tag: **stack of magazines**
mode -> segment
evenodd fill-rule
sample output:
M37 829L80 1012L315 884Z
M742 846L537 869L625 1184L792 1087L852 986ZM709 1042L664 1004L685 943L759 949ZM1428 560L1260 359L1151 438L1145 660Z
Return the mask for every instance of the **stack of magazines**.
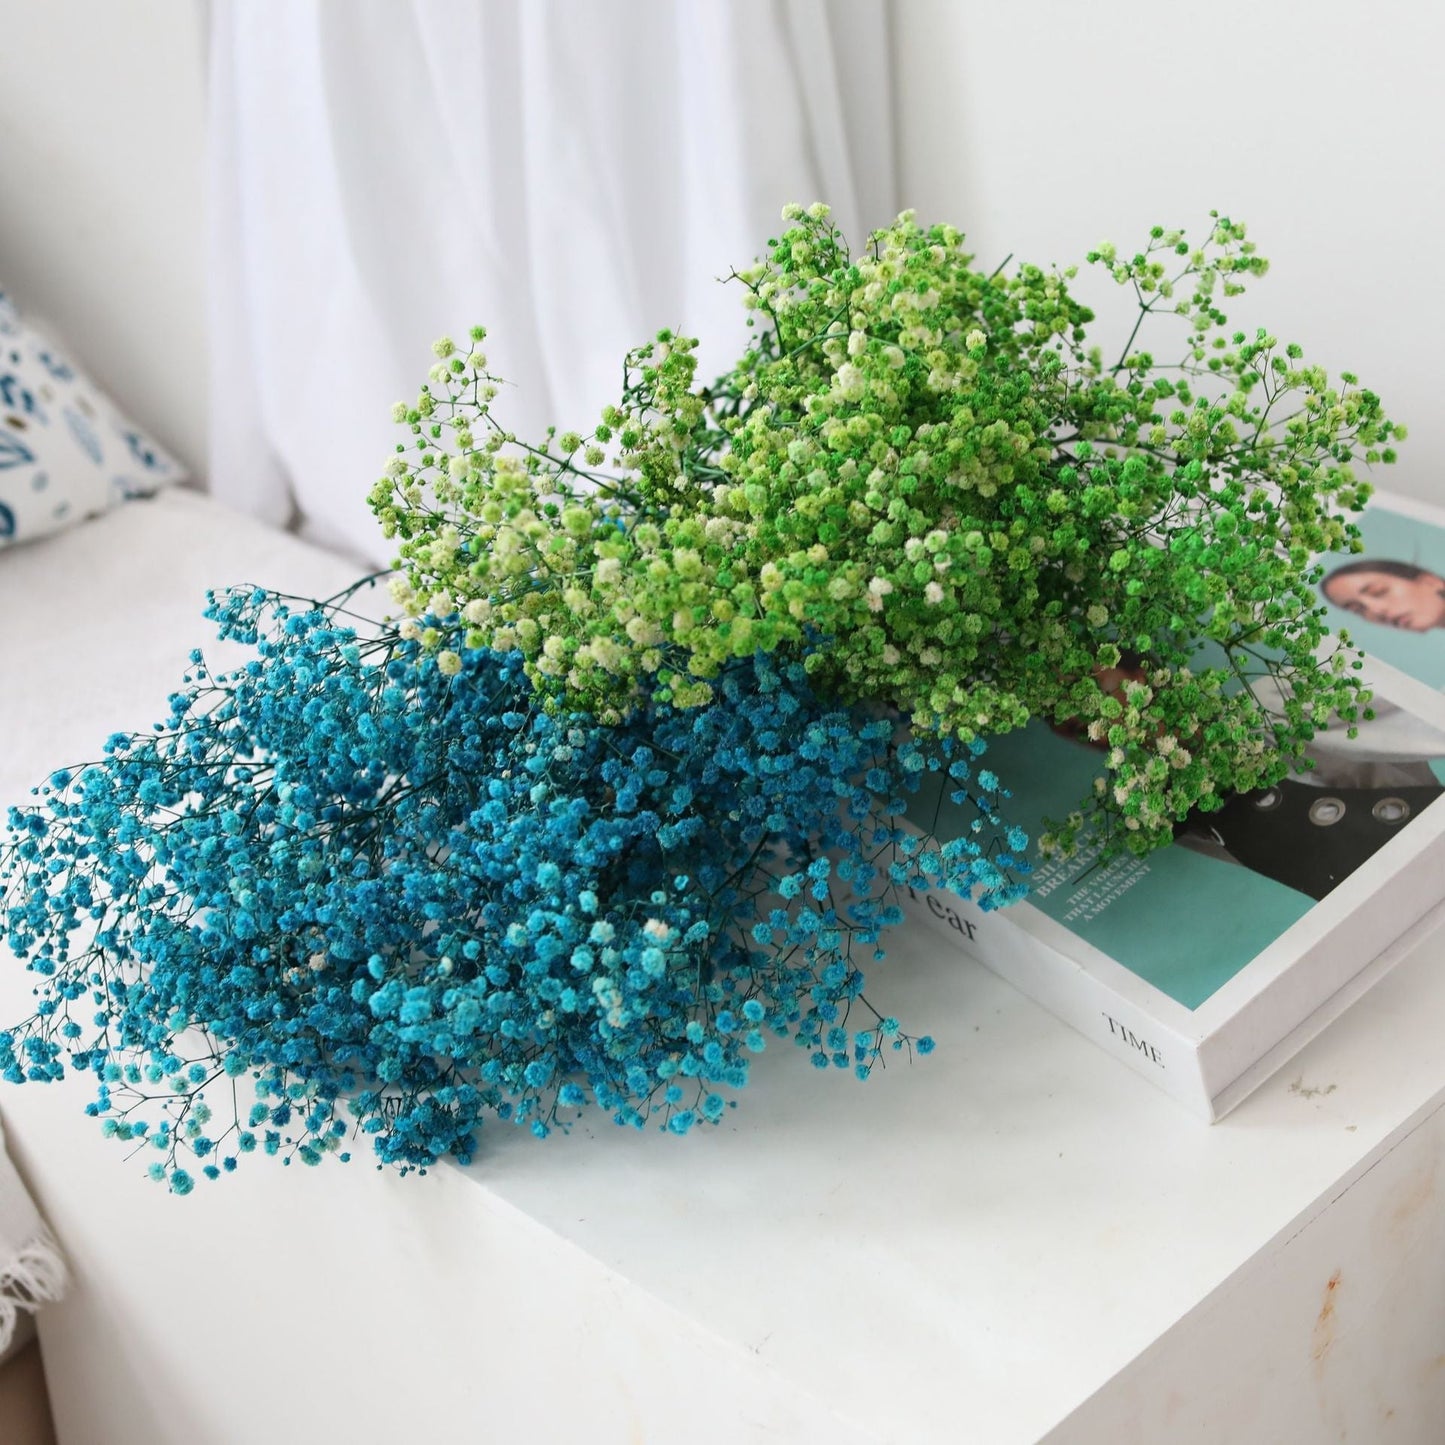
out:
M1320 586L1333 630L1346 629L1366 654L1375 715L1350 738L1342 726L1323 729L1310 746L1311 768L1266 789L1230 797L1218 812L1194 814L1177 829L1175 844L1148 856L1103 858L1087 846L1065 859L1035 859L1029 896L1023 903L989 914L946 892L915 893L908 905L916 916L1207 1120L1221 1118L1405 955L1445 914L1445 568L1445 513L1410 500L1379 495L1359 520L1365 551L1345 564L1335 557ZM1096 747L1036 721L1022 730L990 740L988 766L1011 783L1008 818L1037 837L1086 797L1104 761ZM974 818L939 785L923 793L909 809L942 839L958 835Z

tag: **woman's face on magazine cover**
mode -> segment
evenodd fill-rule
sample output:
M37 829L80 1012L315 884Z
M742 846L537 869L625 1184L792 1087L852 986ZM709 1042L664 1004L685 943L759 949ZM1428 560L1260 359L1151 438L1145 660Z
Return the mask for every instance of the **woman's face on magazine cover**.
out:
M1414 579L1363 568L1328 578L1324 585L1324 594L1330 602L1370 622L1418 632L1445 626L1445 580L1433 573L1423 571Z

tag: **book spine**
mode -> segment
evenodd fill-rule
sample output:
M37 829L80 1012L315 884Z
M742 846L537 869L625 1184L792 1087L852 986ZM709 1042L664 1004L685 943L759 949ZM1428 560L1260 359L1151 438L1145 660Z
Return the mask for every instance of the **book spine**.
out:
M1217 1115L1202 1073L1197 1043L1167 1028L1030 929L1027 923L1040 916L1024 902L989 912L947 890L904 890L901 901L908 916L980 963L1202 1118L1212 1121Z

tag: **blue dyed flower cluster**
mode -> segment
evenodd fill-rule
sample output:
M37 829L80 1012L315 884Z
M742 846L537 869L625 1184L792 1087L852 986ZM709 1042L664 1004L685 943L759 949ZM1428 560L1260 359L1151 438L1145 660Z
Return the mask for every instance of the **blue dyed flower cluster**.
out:
M676 1134L723 1115L769 1040L790 1038L818 1064L868 1072L885 1049L929 1048L865 1005L862 963L880 960L900 887L949 886L994 905L1020 893L1022 838L998 822L996 779L972 769L973 747L899 741L890 720L863 720L814 696L801 665L761 656L724 671L706 708L643 708L615 726L550 710L534 693L517 655L464 648L456 621L429 619L461 658L450 675L401 631L361 621L355 589L322 605L244 589L213 597L208 616L254 655L239 669L213 674L198 652L164 723L148 734L112 736L99 763L53 776L29 808L12 810L0 867L6 941L39 977L34 1016L0 1035L0 1073L13 1082L59 1078L68 1067L93 1073L104 1131L154 1152L151 1174L181 1194L255 1150L314 1163L368 1134L378 1159L408 1169L473 1155L478 1126L488 1114L545 1135L593 1103L623 1125L656 1122ZM926 771L944 769L977 808L977 837L938 846L899 826L905 800Z

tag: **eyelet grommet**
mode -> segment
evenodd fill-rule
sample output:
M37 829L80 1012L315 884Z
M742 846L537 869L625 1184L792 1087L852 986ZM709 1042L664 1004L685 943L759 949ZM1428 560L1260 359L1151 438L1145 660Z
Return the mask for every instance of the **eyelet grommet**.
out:
M1308 815L1309 821L1316 826L1330 826L1338 822L1345 816L1346 806L1342 799L1332 796L1326 796L1318 799L1310 805Z
M1282 801L1283 795L1280 789L1273 787L1266 790L1252 800L1254 806L1257 810L1264 811L1272 810L1278 807Z
M1390 796L1380 799L1373 805L1372 816L1377 820L1388 825L1398 825L1406 821L1411 815L1410 804L1401 797Z

